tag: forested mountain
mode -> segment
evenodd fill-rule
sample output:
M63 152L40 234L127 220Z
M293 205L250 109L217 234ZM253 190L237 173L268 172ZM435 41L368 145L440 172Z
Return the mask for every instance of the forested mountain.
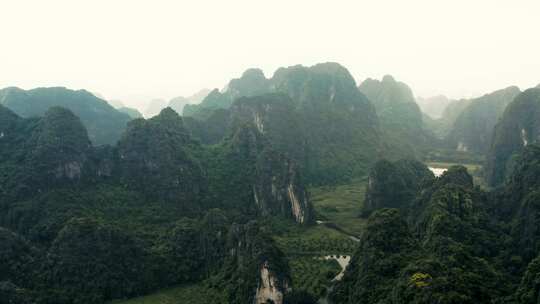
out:
M509 167L512 167L514 156L522 150L527 145L537 142L540 135L540 89L534 88L527 90L520 94L508 105L496 127L492 138L491 145L487 158L486 167L486 178L489 184L494 186L502 183L509 173Z
M302 169L309 183L328 183L341 181L364 174L382 147L377 116L369 100L357 89L353 78L345 68L335 63L325 63L310 67L296 66L278 69L271 79L266 79L260 70L254 69L248 70L238 79L233 79L223 93L215 90L208 95L199 106L185 107L184 115L194 116L186 121L193 134L204 143L216 143L229 133L238 123L252 122L268 139L274 148L296 161Z
M102 303L110 299L134 296L171 285L207 279L214 288L227 290L226 298L229 303L265 302L269 299L282 299L291 287L288 266L281 252L256 221L262 217L281 217L300 224L310 224L313 219L312 206L295 162L272 150L263 133L253 124L240 124L233 135L214 147L205 147L191 137L179 115L168 107L149 120L140 119L132 120L116 146L92 147L85 129L79 118L67 109L52 106L41 118L22 118L0 105L0 179L0 227L0 262L3 299L33 303Z
M540 153L539 146L529 145L518 158L510 179L502 188L495 192L487 193L474 186L472 180L464 167L452 167L440 177L436 178L425 174L408 176L417 186L411 188L402 183L402 190L396 190L395 176L391 173L382 175L382 168L391 166L386 163L379 163L371 176L379 176L377 190L368 190L368 197L386 195L394 205L385 204L383 199L370 216L359 245L343 278L336 286L330 297L337 303L535 303L540 289L534 278L539 275L538 258L538 211L533 202L537 200ZM391 195L405 190L415 192L412 199L405 199L410 193L393 200Z
M382 160L377 162L371 170L368 179L368 184L362 212L363 216L367 216L375 210L385 208L397 208L405 211L411 207L410 205L415 198L417 193L425 180L433 179L434 175L424 164L415 160L404 159L393 162Z
M45 88L26 91L11 87L0 91L0 304L105 304L124 299L147 303L146 299L130 299L155 292L164 293L177 288L198 292L190 303L314 304L381 303L495 303L526 304L538 302L540 291L540 145L540 87L521 92L514 86L473 99L450 101L437 120L421 112L409 87L387 75L380 81L368 79L358 86L347 69L336 63L323 63L308 67L299 65L279 69L268 79L260 69L249 69L223 89L171 100L169 108L163 100L152 103L147 120L132 108L115 108L86 91L73 91L63 88ZM451 166L443 154L448 151L451 159L467 154L466 166ZM447 170L437 177L427 165ZM474 161L488 155L484 169ZM163 300L182 302L182 293ZM487 188L480 173L485 175L492 188Z
M43 116L48 109L55 106L63 107L70 110L79 117L87 129L90 139L94 145L113 144L117 141L125 128L127 123L131 118L127 115L116 110L105 101L84 90L74 91L62 87L44 88L39 88L26 91L15 87L11 87L0 90L0 103L22 117Z
M450 148L460 151L469 151L481 154L486 154L489 150L493 133L494 127L508 105L521 92L518 87L513 86L490 93L478 98L472 99L466 108L457 116L447 137L446 141Z
M359 89L374 104L381 123L381 129L384 135L385 141L394 149L398 149L402 154L404 150L410 155L421 154L422 150L432 143L431 135L424 128L422 113L419 107L416 103L411 89L404 83L397 81L390 75L385 75L381 81L373 79L367 79L360 84Z

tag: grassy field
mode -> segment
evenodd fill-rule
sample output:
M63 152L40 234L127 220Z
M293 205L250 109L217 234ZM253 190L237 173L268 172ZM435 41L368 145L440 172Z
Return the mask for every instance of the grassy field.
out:
M202 283L199 285L184 285L168 289L162 290L156 293L146 296L125 300L118 300L108 303L111 304L197 304L220 303L226 303L226 301L221 294L212 289L206 288Z
M366 186L366 178L355 180L348 184L330 187L327 186L310 189L311 196L314 207L317 213L321 216L321 220L325 220L333 223L348 232L356 236L360 235L364 228L365 220L359 217L364 198Z

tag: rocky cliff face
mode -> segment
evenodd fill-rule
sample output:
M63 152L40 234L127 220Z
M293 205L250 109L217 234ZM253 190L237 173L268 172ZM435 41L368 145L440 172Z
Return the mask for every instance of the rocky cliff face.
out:
M489 152L487 158L485 169L486 178L489 184L493 186L501 184L510 173L507 169L512 166L512 158L520 152L524 147L540 140L540 89L539 88L529 89L518 95L508 106L500 120L496 125Z
M299 175L299 170L294 162L282 155L271 150L265 149L258 157L255 172L255 178L256 182L253 187L254 198L255 202L263 216L271 214L281 214L287 217L291 217L297 222L303 224L309 223L312 219L312 207L306 190Z
M265 262L260 269L260 275L259 284L256 291L254 304L265 304L269 302L277 304L282 304L283 302L284 293L287 289L287 282L280 282L278 278L269 268L268 262Z
M255 221L244 225L233 225L230 230L228 243L229 255L224 264L224 273L239 285L235 290L226 290L230 294L234 294L232 303L252 303L261 304L270 302L271 303L282 304L284 295L290 288L290 278L288 265L282 252L276 247L271 239L261 231Z
M508 105L520 92L519 88L515 87L508 87L508 88L494 92L472 100L468 106L464 109L456 119L449 134L446 139L449 147L458 151L478 153L483 154L487 153L490 147L494 127Z
M238 174L241 174L240 181L229 180L218 183L226 183L245 184L241 191L248 195L243 196L253 203L247 208L262 216L277 215L292 218L298 223L307 224L312 222L312 207L298 168L294 161L282 154L274 150L265 137L254 124L247 124L239 128L228 144L228 148L223 153L224 157L223 162L236 165L234 167ZM235 193L236 198L241 194Z
M303 169L306 169L307 152L305 131L295 112L294 102L286 94L280 93L275 93L252 97L243 97L234 102L230 109L232 125L233 128L246 124L254 125L257 129L274 149L292 159Z

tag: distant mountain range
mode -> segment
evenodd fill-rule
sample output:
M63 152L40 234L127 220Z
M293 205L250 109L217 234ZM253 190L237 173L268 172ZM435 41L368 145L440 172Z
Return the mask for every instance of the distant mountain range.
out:
M79 117L87 129L91 142L96 145L109 144L113 144L118 140L125 129L127 122L131 120L130 116L117 110L106 101L85 90L76 91L61 87L45 88L40 88L29 90L24 90L12 87L0 90L0 104L10 109L18 115L24 117L42 116L52 107L59 106L70 110Z
M432 118L437 119L443 117L443 112L450 102L450 101L446 96L442 95L436 95L438 96L428 97L429 98L417 97L416 100L417 104L420 106L421 110Z

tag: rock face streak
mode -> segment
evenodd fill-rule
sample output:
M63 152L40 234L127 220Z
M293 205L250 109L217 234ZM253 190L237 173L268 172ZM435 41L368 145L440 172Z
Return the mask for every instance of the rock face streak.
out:
M277 277L269 270L267 261L261 266L260 273L260 282L256 292L255 300L255 304L265 304L269 302L276 304L283 304L283 291L279 287L279 281ZM287 287L285 285L285 290Z

